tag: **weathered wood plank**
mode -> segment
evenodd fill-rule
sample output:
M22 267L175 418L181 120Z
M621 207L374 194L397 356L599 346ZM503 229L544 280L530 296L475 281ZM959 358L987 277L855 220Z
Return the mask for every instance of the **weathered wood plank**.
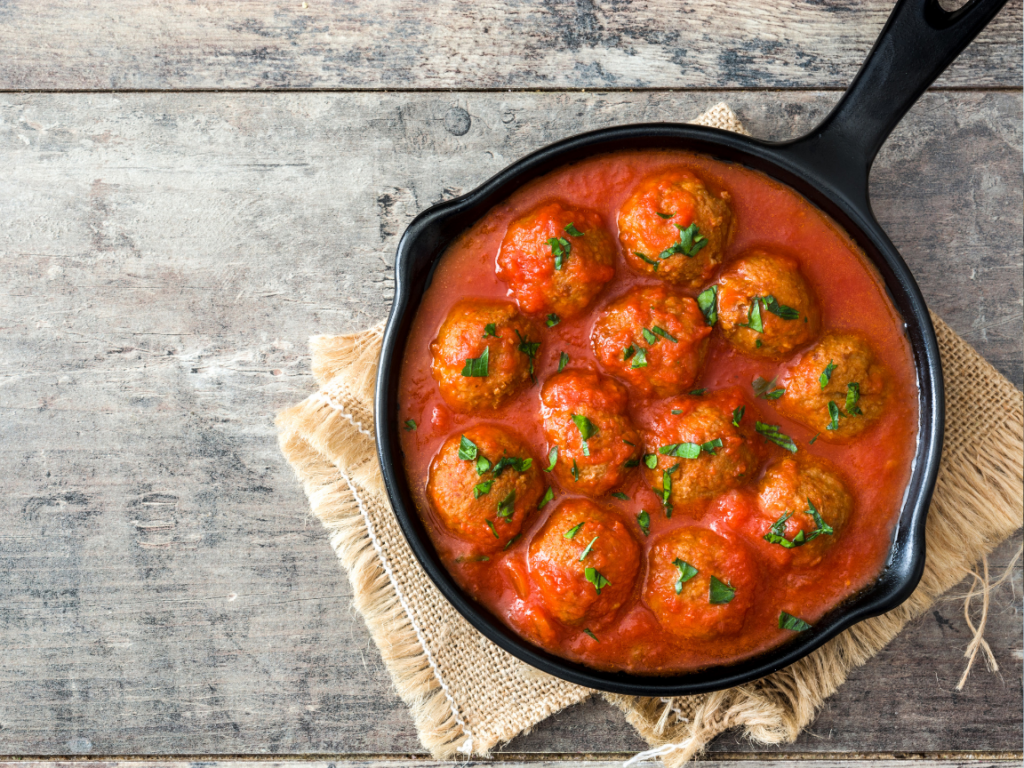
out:
M0 510L0 752L10 754L419 753L414 731L348 598L348 587L275 445L272 417L311 388L304 340L312 333L349 331L383 318L392 290L392 253L405 223L429 203L469 188L518 156L575 131L635 120L692 117L722 94L615 94L489 94L9 95L0 97L0 271ZM943 315L1021 386L1021 96L1013 93L932 93L916 107L880 157L872 186L880 217ZM1019 601L1006 588L997 597L988 633L1003 669L1001 679L980 669L963 694L953 694L967 633L952 602L908 629L878 661L857 673L793 750L807 752L1019 749L1021 662ZM565 713L508 746L512 751L624 751L643 746L616 712L595 701ZM755 134L785 136L807 127L827 110L836 94L732 94L728 97ZM730 753L754 749L727 736L714 749Z
M112 0L35 2L8 0L0 8L0 89L67 89L464 88L843 88L849 83L888 16L893 0L818 3L807 0L679 3L675 0L591 0L558 4L542 0L485 0L469 4L452 0L424 3L418 0L296 1L269 6L258 0L234 0L230 3L198 3L169 0L125 6ZM943 86L1021 86L1021 1L1014 0L939 82Z

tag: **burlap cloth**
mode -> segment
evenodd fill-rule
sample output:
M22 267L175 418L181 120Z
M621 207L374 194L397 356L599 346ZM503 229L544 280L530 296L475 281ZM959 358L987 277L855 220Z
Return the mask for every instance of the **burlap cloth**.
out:
M356 608L361 612L401 696L411 710L422 744L436 757L482 755L563 708L585 700L595 692L548 676L523 664L477 633L444 599L418 565L399 528L385 495L374 446L372 399L383 326L362 333L311 338L312 370L322 389L278 417L281 448L304 485L313 513L330 533L330 543L350 576ZM765 744L792 741L854 668L868 661L940 595L972 573L976 563L1022 525L1024 474L1024 396L937 317L933 316L945 372L947 412L943 459L927 525L927 557L924 578L909 600L894 611L858 624L801 661L762 680L718 693L668 699L606 695L654 749L642 756L659 756L671 767L681 765L718 734L731 727L743 727L750 738ZM744 132L728 107L721 103L694 122ZM988 650L979 632L972 650Z

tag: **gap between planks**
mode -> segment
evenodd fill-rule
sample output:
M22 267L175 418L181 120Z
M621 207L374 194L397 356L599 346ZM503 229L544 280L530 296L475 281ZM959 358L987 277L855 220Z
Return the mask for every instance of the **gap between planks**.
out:
M632 752L573 753L494 752L490 758L465 761L451 761L437 760L426 754L406 753L268 754L126 755L83 755L61 756L48 755L0 756L0 768L9 763L35 763L54 764L71 762L90 763L121 763L180 764L200 762L221 764L243 762L276 763L401 762L444 765L456 762L461 766L492 763L594 762L599 763L617 763L635 756ZM695 762L810 762L814 763L837 762L917 762L1003 762L1024 760L1024 751L947 751L943 752L862 752L751 753L729 752L707 753ZM660 765L659 761L650 761L649 765Z
M366 93L389 94L437 94L454 93L477 94L532 93L552 94L615 93L747 93L756 94L787 93L844 93L848 87L817 86L767 87L724 86L717 87L496 87L492 88L438 87L381 88L353 87L216 88L124 88L102 89L81 88L25 89L0 89L0 95L26 95L47 94L58 95L198 94L359 94ZM1024 87L1019 86L932 86L925 93L1023 93Z

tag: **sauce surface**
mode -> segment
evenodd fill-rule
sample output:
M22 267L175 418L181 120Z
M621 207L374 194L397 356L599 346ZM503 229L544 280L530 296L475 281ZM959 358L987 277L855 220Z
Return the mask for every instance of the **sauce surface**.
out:
M910 472L917 439L917 386L909 344L878 273L845 232L795 191L751 169L686 152L644 150L598 156L561 168L524 186L461 235L444 254L414 320L401 369L399 391L400 421L413 420L417 428L400 430L405 467L416 506L445 565L465 591L515 631L554 654L598 668L650 675L679 673L739 661L793 639L795 632L779 627L780 610L813 624L832 608L872 582L884 566ZM783 416L772 401L755 397L751 385L756 376L769 381L783 373L790 361L771 362L742 355L726 343L718 326L712 330L705 369L694 387L712 391L738 386L763 419L794 439L798 451L826 459L842 470L854 509L837 543L813 567L795 567L782 548L771 549L750 522L757 476L751 484L670 516L637 467L618 489L627 499L607 495L591 500L627 521L641 550L641 566L631 598L598 633L553 619L529 582L527 550L560 502L582 496L550 474L543 475L555 498L525 521L520 537L507 549L482 559L470 544L449 534L428 502L426 490L430 462L448 437L478 424L504 424L530 447L534 460L546 467L547 445L540 416L540 394L544 381L558 370L561 353L568 354L573 368L601 372L590 341L596 315L632 288L663 284L629 268L616 238L615 274L584 315L548 327L535 315L540 331L535 383L494 412L463 414L448 408L431 373L431 344L451 307L461 298L510 299L509 287L496 277L496 256L510 222L552 198L599 212L610 235L617 237L617 213L636 185L650 174L679 168L696 173L710 188L729 192L734 220L734 235L709 285L737 256L754 248L771 248L794 259L819 300L822 330L858 331L891 373L888 407L876 424L846 445L814 440L815 432ZM749 550L757 568L752 605L741 632L712 640L684 639L664 631L642 597L650 548L668 532L684 527L706 528L723 534ZM630 396L628 411L638 429L649 423L655 399ZM767 441L763 449L767 462L790 454ZM649 536L635 522L642 510L650 515ZM671 290L695 297L701 288Z

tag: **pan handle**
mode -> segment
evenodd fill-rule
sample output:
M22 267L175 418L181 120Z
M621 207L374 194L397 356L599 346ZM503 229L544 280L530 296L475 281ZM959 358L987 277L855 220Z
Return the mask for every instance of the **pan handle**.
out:
M1005 4L1008 0L972 0L955 11L942 10L937 0L899 0L860 70L840 101L821 123L807 135L786 143L780 149L806 171L811 171L820 181L864 205L868 203L868 177L873 160L889 134L925 90L958 56Z

